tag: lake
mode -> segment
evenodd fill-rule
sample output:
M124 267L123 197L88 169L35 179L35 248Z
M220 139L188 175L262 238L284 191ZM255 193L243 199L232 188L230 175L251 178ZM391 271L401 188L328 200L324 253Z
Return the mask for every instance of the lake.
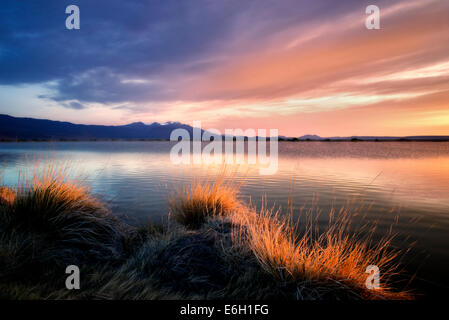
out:
M449 266L449 142L279 142L279 169L275 175L263 176L259 174L259 165L228 165L226 170L231 173L235 182L241 185L240 198L259 207L263 204L287 212L291 203L294 217L298 219L308 211L317 215L318 225L326 226L331 208L338 209L344 206L358 213L354 219L378 223L377 235L382 236L392 224L393 230L397 235L394 245L404 250L411 249L404 259L407 274L417 275L411 286L427 296L446 298L449 281L445 278ZM32 172L38 161L42 164L48 162L69 164L74 174L86 179L93 193L106 203L112 211L130 224L139 225L149 221L162 222L167 220L167 198L174 189L190 182L195 178L211 179L224 169L221 165L175 165L170 162L169 152L174 142L124 141L98 142L38 142L0 143L0 160L1 184L13 186L18 182L18 176Z

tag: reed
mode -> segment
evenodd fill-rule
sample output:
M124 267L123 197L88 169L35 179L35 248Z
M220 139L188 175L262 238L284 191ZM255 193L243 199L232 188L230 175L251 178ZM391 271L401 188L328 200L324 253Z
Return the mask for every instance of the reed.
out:
M348 210L331 211L328 229L319 232L313 219L307 221L300 232L291 215L283 216L277 211L262 208L257 210L250 205L245 205L238 197L239 186L225 176L220 176L213 181L196 180L192 184L176 190L170 198L170 212L179 224L165 228L152 225L136 228L126 225L111 214L104 205L93 196L83 182L72 178L66 169L51 164L21 182L15 189L0 187L0 298L15 299L269 299L277 298L296 299L407 299L414 298L409 292L394 290L389 277L396 275L398 268L396 261L401 252L392 249L393 234L389 232L380 240L373 240L374 228L351 232L351 217ZM80 265L83 269L83 290L79 292L63 290L65 267L72 264ZM381 271L380 289L370 290L365 285L367 276L365 272L367 265L377 265Z
M346 298L363 299L408 299L412 297L410 293L405 291L397 292L390 286L389 279L396 274L400 266L395 262L401 253L391 248L392 234L387 234L381 239L373 241L374 228L363 234L349 231L349 221L347 215L333 220L325 232L318 234L314 231L314 227L312 223L299 236L291 219L281 217L278 212L263 209L259 212L248 210L245 214L240 213L231 217L238 225L245 225L244 229L238 229L240 233L244 232L246 236L240 236L250 248L264 270L280 282L293 282L297 284L297 295L302 299L342 299ZM380 289L367 289L366 284L367 275L366 268L370 265L375 265L381 270L380 277Z
M46 167L39 169L29 177L23 178L15 190L2 191L0 210L0 227L3 237L3 248L7 248L5 255L11 257L10 252L19 260L24 259L24 265L28 267L27 272L31 275L46 274L55 269L69 264L86 263L94 263L98 261L105 261L112 262L120 259L124 249L123 244L126 237L126 227L101 204L98 200L91 196L88 188L79 181L70 177L66 169L50 164ZM4 269L0 271L10 273L11 269Z
M196 180L189 185L177 189L171 196L169 200L169 210L177 222L189 228L194 229L199 227L210 217L217 217L224 216L232 212L237 210L241 207L241 203L237 198L238 186L235 184L226 180L225 176L218 176L214 182L206 180Z

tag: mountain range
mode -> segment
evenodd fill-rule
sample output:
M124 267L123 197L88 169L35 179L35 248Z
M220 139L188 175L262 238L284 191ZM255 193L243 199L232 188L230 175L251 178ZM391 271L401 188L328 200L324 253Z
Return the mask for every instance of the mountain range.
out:
M75 123L29 118L20 118L0 114L0 140L90 140L94 139L105 140L117 139L130 140L146 139L151 140L168 140L172 131L176 129L184 129L188 131L191 137L193 137L193 127L179 122L170 122L162 124L157 122L149 124L145 124L141 122L135 122L130 124L115 126L93 125L73 124ZM291 137L279 136L279 140L308 141L355 141L359 140L370 141L395 141L399 140L414 141L449 141L449 136L411 136L403 137L381 136L361 136L339 137L321 137L317 135L306 135L299 137Z
M147 125L141 122L137 122L126 125L116 126L91 125L73 124L74 123L47 120L28 118L18 118L6 115L0 115L0 139L27 140L38 139L49 140L74 139L78 140L99 139L169 139L172 131L179 128L186 129L192 137L193 127L177 122L173 122L162 124L155 122Z

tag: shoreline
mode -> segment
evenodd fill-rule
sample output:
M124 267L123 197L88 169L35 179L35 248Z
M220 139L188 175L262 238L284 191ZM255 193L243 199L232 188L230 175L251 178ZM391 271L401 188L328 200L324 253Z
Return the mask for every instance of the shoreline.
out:
M0 143L14 143L47 142L51 143L54 142L177 142L166 139L20 139L16 140L12 139L0 139ZM405 138L393 139L372 139L368 140L360 139L350 139L352 140L337 139L308 140L307 139L303 140L294 138L286 139L281 138L277 140L280 142L449 142L449 138L445 139L409 139ZM271 139L267 139L268 142ZM202 142L208 142L207 140Z
M150 224L138 228L127 225L114 216L96 199L91 196L87 188L70 180L58 168L50 167L39 177L16 189L0 188L0 279L1 299L188 299L213 300L217 299L252 300L280 299L285 300L406 300L414 298L410 292L392 289L386 280L396 272L397 253L389 247L389 236L370 246L370 237L349 240L346 230L349 220L345 217L332 225L326 232L316 238L305 234L297 239L292 222L271 211L263 210L257 212L238 199L238 188L222 180L213 183L194 182L189 186L175 191L170 201L169 223L165 227ZM64 289L65 269L68 265L77 265L82 270L81 290ZM367 289L365 268L372 263L382 268L381 287L375 290Z

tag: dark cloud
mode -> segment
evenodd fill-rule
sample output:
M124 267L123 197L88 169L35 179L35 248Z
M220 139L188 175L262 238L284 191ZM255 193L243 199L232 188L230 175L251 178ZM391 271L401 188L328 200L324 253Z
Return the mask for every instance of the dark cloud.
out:
M82 109L84 103L119 103L169 100L177 97L178 91L174 79L181 79L213 68L227 56L226 50L232 46L232 38L245 33L251 39L261 40L269 33L303 21L314 19L319 21L361 6L360 1L354 0L336 3L330 0L321 1L229 0L224 1L206 0L185 1L155 0L138 0L116 1L107 0L39 1L3 0L1 4L0 21L0 85L11 85L47 83L55 94L45 97L59 102L67 107ZM81 13L81 30L65 30L65 7L70 4L79 5ZM71 100L81 101L77 105L66 102ZM149 81L132 81L141 78Z
M63 106L71 109L80 110L85 109L85 106L78 102L70 102L68 103L64 103L62 104Z

